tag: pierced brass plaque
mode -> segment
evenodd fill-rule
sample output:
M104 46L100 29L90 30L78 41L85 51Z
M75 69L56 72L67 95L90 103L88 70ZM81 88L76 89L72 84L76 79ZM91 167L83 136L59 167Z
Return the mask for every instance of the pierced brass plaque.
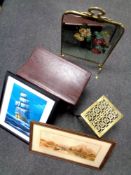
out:
M123 116L119 110L114 106L106 96L102 96L94 103L91 106L81 113L81 116L84 120L91 128L96 134L98 137L102 137L110 128L122 118L123 118Z

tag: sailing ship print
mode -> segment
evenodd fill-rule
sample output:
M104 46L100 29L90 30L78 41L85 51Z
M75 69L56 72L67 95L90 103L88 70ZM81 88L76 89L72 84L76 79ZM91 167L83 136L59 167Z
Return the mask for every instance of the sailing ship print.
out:
M29 123L29 118L30 120L29 113L29 101L26 94L24 93L20 93L20 97L18 101L15 102L16 108L15 112L15 116L16 118L21 120L27 123Z
M34 89L31 88L26 85L27 84L20 83L20 85L16 83L15 82L12 86L12 88L10 91L9 98L8 96L7 110L5 110L5 117L4 119L5 125L9 127L9 131L10 130L26 140L27 141L29 141L30 129L30 122L33 121L40 121L43 116L43 119L41 120L45 120L44 117L47 112L47 115L51 114L47 111L45 114L45 109L50 105L48 104L53 104L53 100L49 99L41 93L40 93ZM53 105L52 107L50 107L50 110L52 110Z
M11 102L12 112L7 112L5 122L14 128L21 132L27 136L29 136L30 120L30 113L29 100L26 93L20 92L19 92L16 98L12 98Z

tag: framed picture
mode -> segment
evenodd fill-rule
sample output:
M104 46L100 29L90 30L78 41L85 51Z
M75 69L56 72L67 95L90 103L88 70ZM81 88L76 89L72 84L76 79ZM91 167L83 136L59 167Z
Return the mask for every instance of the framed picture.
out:
M45 95L43 90L32 84L26 81L22 78L10 72L7 72L6 75L1 99L0 124L5 128L21 138L27 142L29 142L30 128L30 122L33 121L39 121L45 123L46 123L56 103L55 99L49 97L49 96Z
M68 55L74 56L74 57L83 59L89 62L94 63L98 66L99 69L102 69L107 59L124 33L124 28L123 24L120 23L109 18L105 16L106 14L105 10L101 8L97 7L91 7L87 10L89 11L81 12L75 10L71 10L65 11L66 12L62 15L61 28L61 55L65 57Z
M98 139L87 136L87 135L69 131L58 128L51 125L44 124L36 122L31 122L30 149L31 151L55 157L62 159L68 160L85 166L88 166L96 168L102 168L107 158L111 152L113 147L114 147L115 143L102 140L98 140Z

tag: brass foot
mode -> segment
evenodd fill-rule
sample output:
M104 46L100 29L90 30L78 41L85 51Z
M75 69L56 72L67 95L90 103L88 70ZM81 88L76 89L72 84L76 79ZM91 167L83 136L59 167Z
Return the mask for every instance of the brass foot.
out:
M97 80L99 77L99 75L102 70L103 66L104 65L99 64L98 67L98 71L96 76L95 77Z

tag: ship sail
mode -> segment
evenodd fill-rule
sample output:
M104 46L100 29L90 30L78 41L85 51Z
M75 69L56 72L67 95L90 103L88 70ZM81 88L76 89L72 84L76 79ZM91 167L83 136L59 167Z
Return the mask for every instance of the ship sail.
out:
M27 94L23 93L20 93L20 96L24 98L27 98Z
M27 98L27 94L23 93L20 93L20 95L19 100L15 102L16 110L15 109L15 114L16 118L21 120L27 123L29 123L29 100Z
M17 101L16 100L15 105L22 108L27 109L29 108L29 105L19 101Z
M26 98L20 97L19 101L20 99L20 102L27 103L29 102Z

